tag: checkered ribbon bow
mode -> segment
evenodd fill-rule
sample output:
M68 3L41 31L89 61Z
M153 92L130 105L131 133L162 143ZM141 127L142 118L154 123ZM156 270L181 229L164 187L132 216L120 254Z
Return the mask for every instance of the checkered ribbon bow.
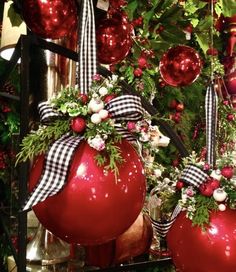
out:
M37 185L29 196L23 209L24 211L28 210L33 206L56 194L61 190L66 183L69 169L72 158L75 151L80 142L83 140L83 136L75 136L67 133L53 143L50 147L45 157L45 161L43 171L39 181ZM111 117L116 121L125 121L130 119L136 121L142 119L143 113L143 109L141 105L141 100L139 97L131 95L123 95L116 98L107 103L106 107ZM39 104L39 110L41 121L49 123L51 118L61 118L62 115L53 109L48 102L43 102ZM126 140L134 141L134 136L132 136L117 123L118 131Z

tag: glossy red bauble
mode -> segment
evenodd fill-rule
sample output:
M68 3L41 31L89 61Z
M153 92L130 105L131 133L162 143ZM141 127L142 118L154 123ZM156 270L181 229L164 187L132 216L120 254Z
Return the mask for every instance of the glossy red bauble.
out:
M236 95L236 71L233 72L225 76L225 82L227 89L227 90L230 95Z
M131 25L127 20L123 20L120 16L109 18L107 18L100 21L97 27L96 33L98 54L98 59L100 63L107 64L114 64L119 62L127 56L130 51L132 44L132 33L133 29Z
M23 17L28 28L33 32L43 38L57 39L61 38L65 36L69 36L76 31L77 25L77 13L76 2L73 0L23 0L22 3L22 9Z
M220 211L212 212L210 216L210 224L204 232L200 227L192 226L192 222L188 219L186 217L184 212L180 213L169 231L167 235L167 244L172 253L172 259L178 271L183 272L211 272L209 271L220 272L224 271L231 272L236 272L236 211L228 209L223 212Z
M80 117L76 117L72 119L70 125L71 128L73 132L80 133L84 131L86 127L86 122L84 118Z
M60 238L70 243L76 243L84 245L91 245L104 243L115 238L128 229L136 219L140 212L144 202L146 190L145 178L142 164L136 151L129 142L123 140L121 144L117 144L120 148L122 157L126 161L119 166L119 175L116 181L114 173L98 166L95 157L99 152L88 145L85 141L81 142L76 150L70 166L67 182L63 189L57 194L34 206L33 209L37 217L44 227ZM36 161L32 169L30 177L30 189L32 190L38 181L43 169L44 156L40 156Z
M185 86L189 85L195 81L200 74L201 70L202 64L201 60L197 52L193 48L184 45L180 45L169 49L162 57L159 64L160 73L162 78L167 84L175 87L180 86Z

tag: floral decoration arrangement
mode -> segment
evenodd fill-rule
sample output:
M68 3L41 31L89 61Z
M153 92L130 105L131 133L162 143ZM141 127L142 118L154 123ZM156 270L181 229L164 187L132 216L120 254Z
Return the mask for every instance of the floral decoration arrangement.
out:
M236 130L235 122L236 114L229 101L223 100L220 104L218 110L218 127L219 137L217 138L216 157L217 158L214 167L205 162L206 148L204 147L199 155L194 150L191 155L183 159L179 165L172 168L170 172L163 171L156 181L156 185L150 195L149 206L152 215L153 207L158 211L158 220L169 220L174 208L178 205L181 210L186 212L186 216L192 221L193 225L197 225L203 228L209 223L211 211L216 210L224 211L228 208L232 209L236 209L236 180L235 176L236 156L235 136ZM181 179L184 169L190 165L193 165L205 173L207 178L198 187L187 183Z
M121 141L122 136L117 129L117 125L132 135L135 140L133 143L142 157L145 163L145 167L150 175L150 180L155 178L159 173L160 165L154 162L154 155L158 150L158 146L164 146L168 145L170 139L161 134L158 127L151 125L151 117L146 114L141 121L122 121L117 124L111 117L108 110L106 108L106 104L123 93L119 83L122 79L115 75L105 78L99 74L93 76L93 81L88 94L79 93L79 89L69 87L64 89L55 97L51 98L48 102L51 107L60 116L51 122L44 124L39 124L39 128L35 131L31 131L23 140L21 146L21 150L17 156L17 162L33 158L38 155L45 153L53 142L58 139L63 135L67 133L71 133L75 135L81 135L91 147L99 151L95 158L99 166L107 165L106 167L114 172L115 175L119 174L117 165L123 162L119 147L115 144Z

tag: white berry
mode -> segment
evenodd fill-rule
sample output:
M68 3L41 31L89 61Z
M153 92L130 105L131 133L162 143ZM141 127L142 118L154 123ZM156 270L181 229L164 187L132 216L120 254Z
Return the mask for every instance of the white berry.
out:
M97 113L95 113L91 115L91 122L94 124L99 124L102 120L99 114Z
M218 189L215 189L213 193L213 197L217 202L221 202L225 200L227 196L227 193L223 190L225 189L220 188L216 188Z
M100 110L98 114L99 114L102 119L106 119L108 117L109 113L107 110L103 109L101 110Z
M108 89L105 87L101 87L99 90L99 94L102 96L104 96L108 94Z
M220 204L219 203L218 208L220 211L225 211L226 209L226 205L224 204Z
M104 104L102 100L92 98L89 103L88 106L88 107L91 112L95 112L96 113L103 109L104 108Z

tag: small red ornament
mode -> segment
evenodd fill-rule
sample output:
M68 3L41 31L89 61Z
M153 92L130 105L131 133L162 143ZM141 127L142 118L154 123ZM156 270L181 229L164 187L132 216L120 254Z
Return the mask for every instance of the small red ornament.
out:
M80 117L76 117L72 119L70 125L71 128L73 132L79 133L83 132L86 127L86 122L84 118Z
M76 243L84 245L92 245L104 243L116 238L130 227L139 215L144 203L146 192L146 182L142 164L136 151L130 143L124 140L117 145L120 149L124 163L118 165L119 175L116 182L113 172L97 165L95 158L99 152L89 146L86 141L81 142L76 150L71 163L68 176L67 183L59 193L34 206L33 209L37 217L44 227L63 240L69 243ZM30 176L30 190L32 191L39 179L43 170L44 156L39 156L33 166Z
M79 100L84 104L87 104L89 99L88 96L88 95L81 93L78 95Z
M202 195L205 196L209 197L213 195L214 188L213 190L212 186L208 183L204 183L200 185L199 190Z
M221 176L222 174L225 178L230 179L233 177L234 171L233 167L229 166L226 166L222 168L221 171Z
M185 183L183 181L179 180L178 180L176 184L176 186L177 190L181 190L185 185Z
M195 81L198 77L200 75L202 64L201 60L197 52L193 48L184 45L180 45L169 49L162 57L159 64L160 73L162 78L167 84L175 87L180 86L185 86L189 85Z
M214 212L212 211L210 215L210 225L203 230L199 227L193 226L191 220L189 220L184 212L180 213L173 224L167 235L167 244L172 253L172 259L179 272L211 272L209 271L220 272L224 271L231 272L235 272L236 264L236 211L234 210L227 209L223 212L219 211Z
M236 95L236 71L233 72L225 76L225 82L227 89L227 90L230 95Z
M129 54L132 44L132 35L133 29L131 24L127 20L123 20L120 16L114 16L114 17L101 20L98 25L96 31L97 42L98 54L98 58L101 63L106 64L114 64L119 62L125 58Z
M106 95L104 99L104 102L107 103L109 102L117 96L114 94L108 94L110 95Z
M208 181L208 182L211 188L214 190L220 187L220 181L216 179L212 178Z
M226 50L228 56L233 56L233 54L236 42L236 14L231 17L227 17L225 18L225 22L227 26L227 30L229 34Z
M23 17L29 29L36 34L43 38L57 39L65 36L69 36L76 31L77 25L77 11L76 4L74 0L23 0L22 3L22 11Z
M136 68L133 73L135 77L138 77L142 76L143 71L141 70L143 69L137 68Z
M109 0L109 3L111 7L115 9L119 9L127 5L127 1L125 0Z

